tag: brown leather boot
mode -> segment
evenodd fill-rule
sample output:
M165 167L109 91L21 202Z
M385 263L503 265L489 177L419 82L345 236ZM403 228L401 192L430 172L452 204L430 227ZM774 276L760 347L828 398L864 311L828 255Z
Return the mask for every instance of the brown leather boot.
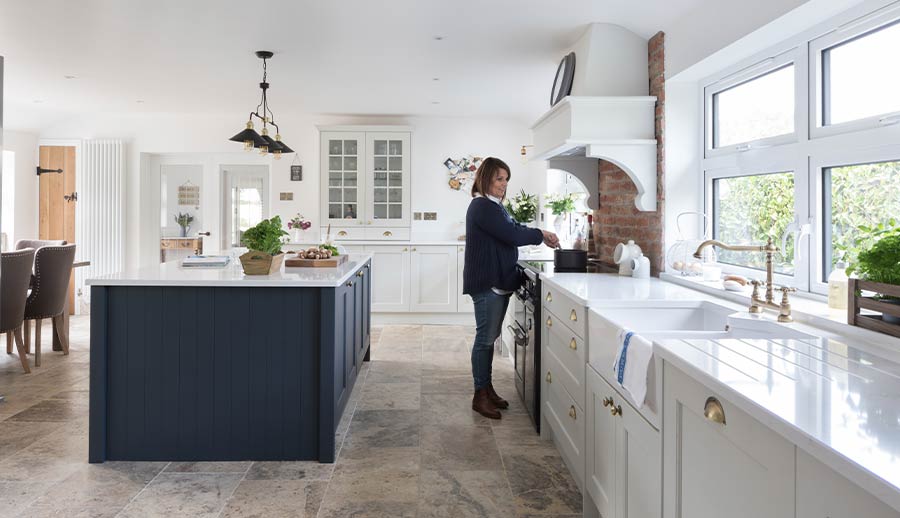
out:
M491 419L501 419L501 415L494 405L491 401L487 388L483 388L476 391L473 397L472 405L472 409L484 416Z
M489 398L496 408L501 409L506 409L509 407L509 403L497 394L492 385L493 384L488 384L487 389Z

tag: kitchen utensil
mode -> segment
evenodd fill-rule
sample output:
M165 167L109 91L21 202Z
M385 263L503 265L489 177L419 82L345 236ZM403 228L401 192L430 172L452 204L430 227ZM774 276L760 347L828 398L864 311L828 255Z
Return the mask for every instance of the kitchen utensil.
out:
M620 243L616 245L613 258L615 263L619 265L619 275L631 276L632 272L631 264L633 260L642 254L641 248L632 240L628 240L627 244Z
M583 250L569 249L563 249L559 248L554 251L554 269L558 272L585 272L587 267L587 252Z
M703 264L716 264L716 253L713 246L704 248L701 259L697 259L693 255L702 241L709 238L710 232L709 219L703 212L687 211L679 214L676 219L677 241L669 248L666 259L668 268L685 276L696 276L703 273ZM683 217L687 215L696 215L702 218L704 225L703 235L699 238L685 238L685 233L683 229Z
M631 261L632 277L641 279L650 277L650 262L648 258L642 254Z

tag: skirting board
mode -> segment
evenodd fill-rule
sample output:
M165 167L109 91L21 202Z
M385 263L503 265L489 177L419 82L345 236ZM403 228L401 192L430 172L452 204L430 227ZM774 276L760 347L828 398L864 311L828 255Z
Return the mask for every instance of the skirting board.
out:
M376 313L372 312L372 325L406 324L425 325L466 325L475 326L475 320L474 313L414 313L410 312L398 313Z

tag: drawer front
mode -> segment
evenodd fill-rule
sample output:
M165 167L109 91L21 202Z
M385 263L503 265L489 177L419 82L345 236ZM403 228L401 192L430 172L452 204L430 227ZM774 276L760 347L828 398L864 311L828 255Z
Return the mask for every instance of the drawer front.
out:
M542 297L541 301L542 307L558 316L576 335L582 339L586 338L587 308L582 304L573 300L554 287L544 283L542 289Z
M555 442L560 450L567 465L577 480L579 487L583 489L584 471L584 446L586 415L562 385L557 383L554 371L556 367L553 360L545 370L550 372L551 380L547 385L549 393L543 410L547 413L547 421L552 429Z
M565 386L569 393L582 408L584 407L585 389L584 375L586 363L584 357L584 341L576 335L567 327L556 323L560 320L551 313L547 311L544 324L547 328L548 343L546 349L547 353L554 356L560 371L560 382Z
M365 240L381 240L394 241L398 240L407 241L410 239L410 228L406 227L392 227L378 228L368 227L364 229Z
M331 237L334 241L355 240L361 240L365 239L365 229L361 227L331 227ZM328 231L327 227L322 227L321 232L322 240L324 241Z

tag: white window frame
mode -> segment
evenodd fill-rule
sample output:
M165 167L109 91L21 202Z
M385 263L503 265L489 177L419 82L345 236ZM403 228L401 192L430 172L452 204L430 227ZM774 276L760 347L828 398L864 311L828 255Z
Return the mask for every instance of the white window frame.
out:
M800 128L803 127L804 109L795 101L794 108L794 129L792 133L732 144L717 148L713 148L714 127L715 123L714 100L715 95L722 92L754 80L787 66L793 65L794 73L794 80L795 100L800 87L805 85L803 78L805 68L799 46L776 55L767 57L728 75L709 84L704 89L704 156L708 158L727 154L780 145L797 141Z
M811 80L808 93L809 113L815 117L809 122L811 138L819 138L881 127L900 123L900 111L888 112L860 119L824 126L824 104L822 55L824 51L836 46L865 36L880 29L900 22L900 2L896 2L844 23L826 34L810 41L808 56Z
M255 178L261 178L263 183L262 204L262 219L270 219L270 181L271 169L268 165L256 164L240 164L224 165L219 166L222 173L222 204L222 232L221 249L228 251L243 248L239 245L233 247L231 242L233 226L233 201L231 197L231 188L236 177ZM246 168L260 168L260 171L230 170L236 168Z

